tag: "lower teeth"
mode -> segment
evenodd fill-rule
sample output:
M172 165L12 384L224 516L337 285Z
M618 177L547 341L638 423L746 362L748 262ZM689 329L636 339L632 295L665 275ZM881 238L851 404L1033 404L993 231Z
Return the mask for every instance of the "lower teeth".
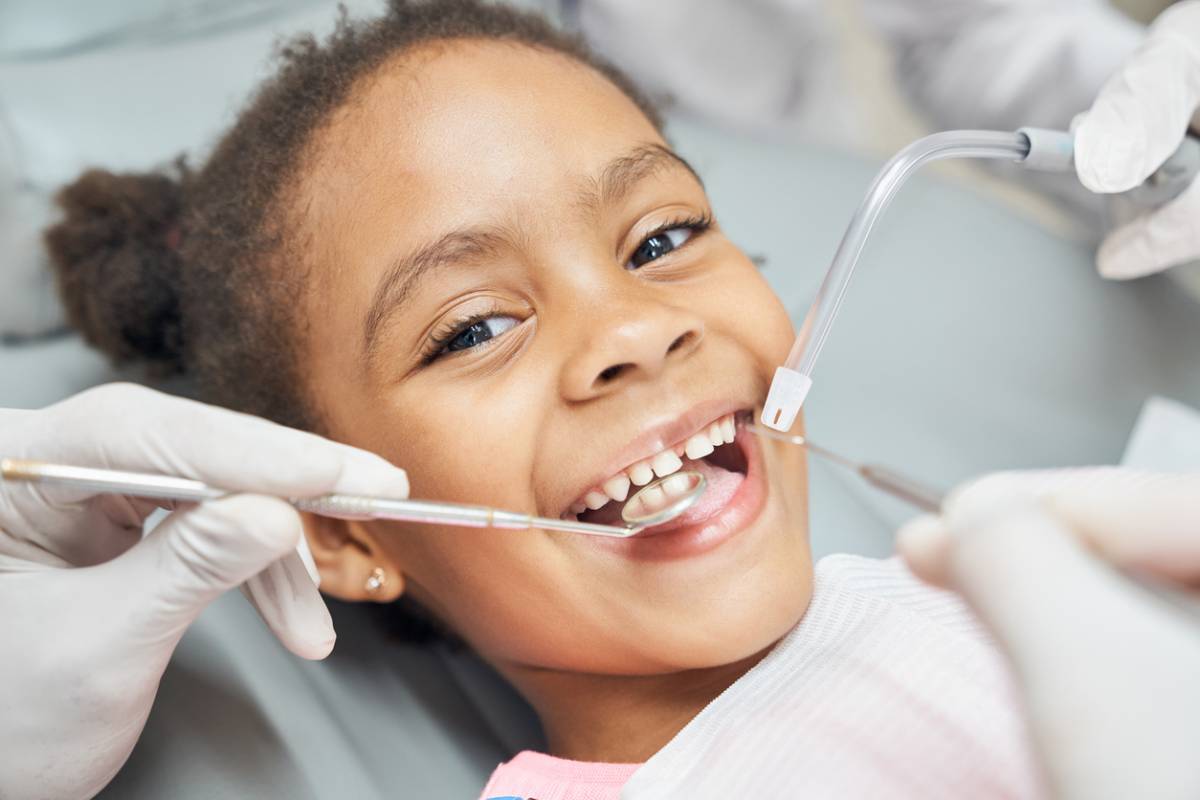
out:
M689 489L691 484L682 473L692 471L701 473L711 484L713 477L730 472L745 473L746 469L741 451L733 442L716 448L714 452L700 459L694 460L681 456L683 464L680 470L668 476L658 486L664 504L672 502ZM622 524L622 509L630 503L637 502L638 492L644 488L635 484L630 487L630 498L625 504L613 500L597 510L586 510L576 514L567 513L567 518L602 524ZM659 479L655 477L651 483Z

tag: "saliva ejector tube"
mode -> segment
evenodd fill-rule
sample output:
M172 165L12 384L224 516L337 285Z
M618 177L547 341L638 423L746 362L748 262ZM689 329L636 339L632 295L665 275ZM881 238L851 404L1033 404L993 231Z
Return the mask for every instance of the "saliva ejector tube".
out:
M873 227L907 179L926 162L955 158L1010 160L1031 169L1054 172L1073 171L1074 141L1070 133L1025 127L1017 132L980 131L968 130L940 132L921 139L902 150L881 169L851 221L803 323L785 364L777 368L761 418L763 425L785 433L790 430L811 387L813 369L836 318L856 266ZM1172 183L1169 193L1158 192L1159 198L1182 192L1200 170L1200 142L1191 137L1146 184Z

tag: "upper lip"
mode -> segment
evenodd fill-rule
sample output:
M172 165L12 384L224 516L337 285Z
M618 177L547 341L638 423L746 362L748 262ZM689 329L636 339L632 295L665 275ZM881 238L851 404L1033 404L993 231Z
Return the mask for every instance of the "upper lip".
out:
M642 431L620 450L607 462L604 470L594 475L591 481L582 486L579 492L569 499L568 503L573 502L586 491L600 484L632 464L651 457L679 443L726 414L735 413L751 407L752 401L738 401L725 398L702 401L681 414L660 414L644 425Z

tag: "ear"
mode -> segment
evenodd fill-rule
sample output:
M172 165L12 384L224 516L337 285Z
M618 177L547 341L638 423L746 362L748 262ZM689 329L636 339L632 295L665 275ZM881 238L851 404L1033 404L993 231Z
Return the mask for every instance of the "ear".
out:
M404 577L399 565L383 550L360 522L308 514L302 514L306 538L321 579L320 588L322 592L341 600L385 603L396 601L404 591Z

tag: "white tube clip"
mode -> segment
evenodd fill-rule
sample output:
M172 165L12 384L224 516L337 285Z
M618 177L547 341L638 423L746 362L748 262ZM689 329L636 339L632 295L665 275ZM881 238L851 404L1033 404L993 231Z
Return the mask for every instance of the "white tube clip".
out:
M786 432L790 430L812 386L811 378L786 366L778 366L761 417L761 422L766 426L775 430Z

